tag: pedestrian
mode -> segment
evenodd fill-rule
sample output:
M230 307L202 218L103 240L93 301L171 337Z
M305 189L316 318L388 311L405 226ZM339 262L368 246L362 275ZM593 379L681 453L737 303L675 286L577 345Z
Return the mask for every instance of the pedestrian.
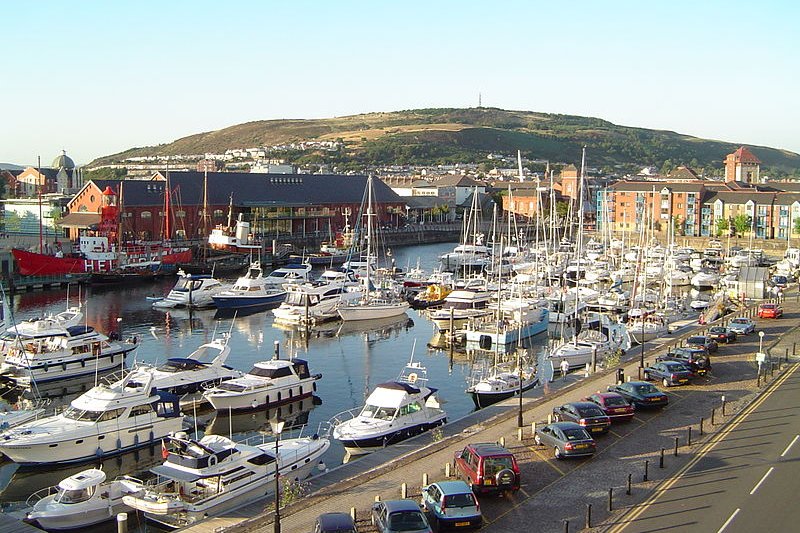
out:
M562 359L562 360L560 364L560 368L563 380L566 380L568 372L570 367L569 363L566 359Z

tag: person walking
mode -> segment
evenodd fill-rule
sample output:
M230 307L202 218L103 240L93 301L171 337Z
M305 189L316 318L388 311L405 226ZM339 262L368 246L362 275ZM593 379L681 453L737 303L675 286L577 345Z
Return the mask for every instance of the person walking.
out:
M568 372L570 367L569 363L566 359L562 359L561 363L560 364L560 368L563 381L564 380L566 380Z

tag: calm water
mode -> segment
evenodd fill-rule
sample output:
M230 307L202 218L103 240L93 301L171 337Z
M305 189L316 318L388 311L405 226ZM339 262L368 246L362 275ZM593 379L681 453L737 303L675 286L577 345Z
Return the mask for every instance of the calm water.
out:
M471 368L464 354L456 354L451 363L448 352L427 347L433 333L433 324L412 309L402 319L370 325L333 323L314 328L308 336L299 330L275 327L271 312L261 312L246 317L216 318L214 310L189 312L182 310L166 312L154 310L146 296L166 294L175 282L172 278L156 284L125 287L89 287L85 307L88 324L106 333L121 326L124 337L135 335L141 340L134 356L136 360L154 363L163 362L168 358L184 356L222 332L230 332L232 349L228 364L245 372L256 362L271 358L278 340L282 358L291 353L308 360L312 373L321 372L316 401L309 400L282 408L281 414L297 427L306 424L306 432L316 432L323 423L342 411L362 406L366 396L377 384L395 378L412 355L427 367L430 387L439 388L439 396L450 420L460 418L473 410L472 400L463 392ZM37 470L22 471L12 463L0 464L0 502L21 501L40 488L53 485L65 477L89 466L85 465L57 472ZM234 433L234 438L269 432L268 418L272 413L260 412L229 416L212 412L197 414L198 426L218 434ZM20 320L63 309L67 290L18 294L13 299L15 319ZM399 248L393 250L396 265L404 269L417 264L428 270L436 266L440 254L452 249L453 244L434 244ZM144 451L104 461L103 467L109 479L146 470L160 462L159 451ZM54 401L65 403L93 385L93 379L75 383L57 384L41 391L44 395L58 396ZM340 464L344 457L344 450L334 442L324 461L330 467ZM78 289L72 288L71 304L77 303ZM535 342L547 342L541 334Z

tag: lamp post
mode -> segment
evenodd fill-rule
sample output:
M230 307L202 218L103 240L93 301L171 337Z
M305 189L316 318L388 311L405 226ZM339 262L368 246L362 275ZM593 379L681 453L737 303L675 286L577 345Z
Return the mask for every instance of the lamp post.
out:
M645 324L644 317L642 314L641 319L642 328L641 331L641 341L640 346L641 344L640 363L640 368L644 368L644 363L645 341Z
M759 331L759 353L763 353L763 345L764 331Z
M270 425L276 440L275 441L275 506L274 529L274 533L281 533L280 518L280 493L279 470L279 454L278 456L280 435L284 427L285 422L278 417L277 412L275 417L269 420Z
M522 399L523 391L523 372L521 364L522 360L521 353L523 348L519 347L517 349L517 360L519 379L519 389L518 394L519 398L517 423L519 428L523 428L523 403Z

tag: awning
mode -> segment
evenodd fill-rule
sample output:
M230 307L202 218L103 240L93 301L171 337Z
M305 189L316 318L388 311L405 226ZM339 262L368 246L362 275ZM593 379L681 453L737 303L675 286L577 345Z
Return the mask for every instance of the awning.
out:
M68 227L85 229L93 225L99 224L101 222L101 218L100 214L94 213L69 213L59 221L59 225L63 227Z
M181 481L192 482L204 477L194 473L172 467L166 464L161 465L153 468L149 471L159 476L166 477L174 480Z

